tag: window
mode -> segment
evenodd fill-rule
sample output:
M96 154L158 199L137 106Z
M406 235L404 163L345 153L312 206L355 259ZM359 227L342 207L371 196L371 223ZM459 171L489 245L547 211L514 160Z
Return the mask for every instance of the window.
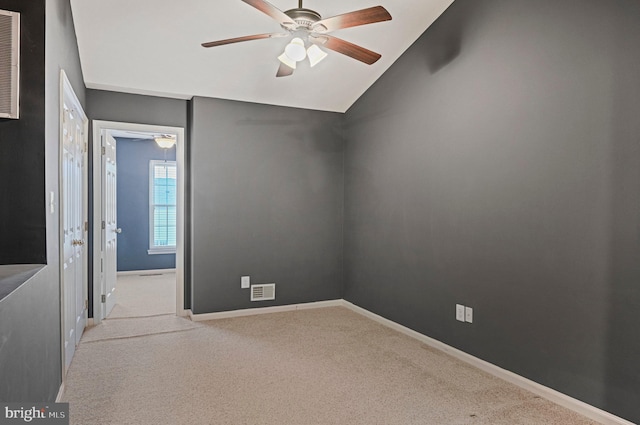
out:
M162 254L175 253L176 249L176 211L177 167L175 161L169 161L151 160L150 165L150 236L149 254Z

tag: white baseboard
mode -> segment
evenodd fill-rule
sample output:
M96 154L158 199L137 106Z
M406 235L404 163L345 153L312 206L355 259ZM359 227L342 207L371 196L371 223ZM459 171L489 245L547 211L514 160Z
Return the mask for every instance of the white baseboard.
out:
M120 271L117 272L118 277L119 276L135 275L158 274L163 274L176 273L176 269L174 268L172 269L164 269L142 270Z
M578 413L586 417L606 425L634 425L633 423L610 413L535 382L464 352L399 324L355 305L345 300L341 300L341 305L351 310L388 327L422 342L429 346L437 349L495 376L520 387L555 403Z
M56 403L60 403L62 400L64 395L65 389L65 382L63 381L60 386L58 393L55 400Z
M263 307L237 310L211 313L195 314L190 310L187 311L192 321L204 321L229 318L265 314L291 311L330 307L344 306L344 300L340 299L332 300L289 305L268 307Z

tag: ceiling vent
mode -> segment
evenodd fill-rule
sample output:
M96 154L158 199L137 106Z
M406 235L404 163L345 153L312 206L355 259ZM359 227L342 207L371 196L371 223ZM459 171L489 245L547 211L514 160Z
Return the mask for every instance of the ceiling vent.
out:
M251 285L251 301L258 301L275 300L275 282L270 284L263 284Z
M19 117L18 108L19 88L20 38L20 14L15 12L0 10L0 118L9 118L16 119Z

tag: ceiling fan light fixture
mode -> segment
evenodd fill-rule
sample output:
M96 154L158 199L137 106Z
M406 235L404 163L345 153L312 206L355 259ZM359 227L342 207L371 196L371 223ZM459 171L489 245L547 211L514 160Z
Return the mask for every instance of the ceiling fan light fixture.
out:
M296 69L296 61L289 58L287 54L286 53L282 53L278 58L282 63L293 69Z
M294 61L299 62L306 58L306 51L304 43L302 39L295 37L285 48L285 53L288 58Z
M316 11L303 8L303 0L298 0L298 8L288 10L283 12L267 0L242 0L242 1L269 16L280 24L288 32L266 33L202 43L202 46L206 48L242 42L279 37L293 37L291 41L285 46L284 51L278 58L281 63L275 77L283 77L292 75L297 63L308 57L312 68L327 57L327 53L315 45L319 44L326 49L337 52L371 66L381 58L380 54L348 41L326 34L337 30L388 21L393 18L383 6L370 7L330 17L324 18Z
M310 66L313 67L316 65L328 56L329 55L317 46L318 45L312 44L307 50L307 55L309 59L310 63Z
M155 137L154 139L158 146L164 149L168 149L173 147L176 143L176 141L175 137L163 136L159 137Z

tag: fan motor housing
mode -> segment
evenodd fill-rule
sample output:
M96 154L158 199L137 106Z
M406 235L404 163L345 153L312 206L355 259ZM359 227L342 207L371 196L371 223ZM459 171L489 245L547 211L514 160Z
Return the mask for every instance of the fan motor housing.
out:
M316 22L321 21L321 15L313 10L302 8L297 8L295 9L288 10L284 12L284 13L297 23L299 27L304 27L309 28Z

